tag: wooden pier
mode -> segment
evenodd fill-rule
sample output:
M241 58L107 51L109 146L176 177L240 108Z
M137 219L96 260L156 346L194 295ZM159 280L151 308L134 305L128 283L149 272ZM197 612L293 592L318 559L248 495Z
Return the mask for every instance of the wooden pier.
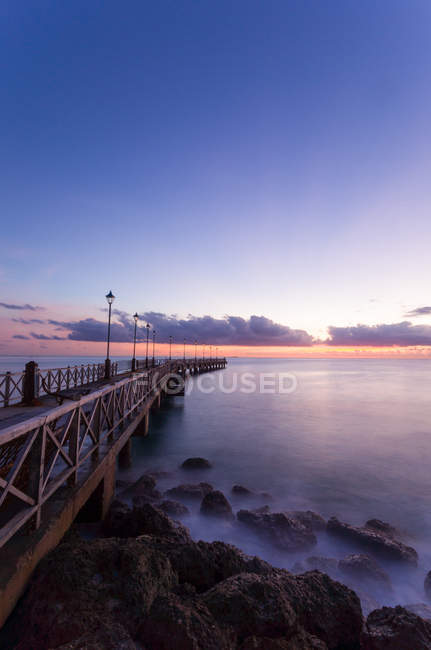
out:
M0 409L0 628L23 592L34 569L47 552L56 546L84 506L94 520L103 519L114 495L117 465L128 466L131 462L131 436L147 435L151 408L159 408L162 398L184 395L184 386L188 376L225 368L227 359L176 359L133 372L118 373L106 380L85 381L73 387L73 392L57 383L57 392L50 390L40 397L36 406L14 406ZM63 403L57 405L56 394L63 396Z

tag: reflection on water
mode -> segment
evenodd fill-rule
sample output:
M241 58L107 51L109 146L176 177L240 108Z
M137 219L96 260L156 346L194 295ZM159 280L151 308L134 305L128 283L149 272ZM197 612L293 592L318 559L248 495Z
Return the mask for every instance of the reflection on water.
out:
M134 465L129 474L137 478L147 468L171 470L175 473L161 485L165 489L181 482L207 480L227 495L235 510L248 505L230 494L232 484L239 483L257 491L269 491L275 499L270 503L272 510L312 509L327 517L334 515L350 523L362 524L369 518L382 518L409 534L408 542L420 553L420 569L414 572L390 568L398 602L423 601L423 579L425 570L431 569L431 518L429 504L431 489L430 457L431 445L431 367L427 361L369 360L244 360L234 359L223 372L226 386L231 384L234 372L293 372L298 380L297 390L292 394L224 393L216 387L212 394L203 394L194 389L187 397L167 399L161 412L152 415L149 438L134 440ZM248 552L256 553L281 566L291 567L297 558L278 554L263 545L243 529L221 524L210 524L198 517L196 504L188 523L194 536L208 540L223 539L236 544ZM339 557L355 549L323 536L313 554L324 554ZM188 456L202 456L212 460L213 468L189 474L177 467Z

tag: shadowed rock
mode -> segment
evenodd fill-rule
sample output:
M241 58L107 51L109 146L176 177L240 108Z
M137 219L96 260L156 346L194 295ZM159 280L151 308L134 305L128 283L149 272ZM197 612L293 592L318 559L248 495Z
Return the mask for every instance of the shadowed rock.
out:
M377 532L381 533L387 537L395 539L400 537L400 534L395 527L386 522L384 522L378 519L370 519L365 523L365 527L376 531Z
M284 513L261 514L247 510L240 510L237 514L238 520L253 530L261 537L270 542L280 549L287 551L292 551L305 550L314 546L317 542L315 535L309 527L304 525L296 519L290 518Z
M404 605L405 609L412 612L418 616L431 622L431 607L424 603L416 603Z
M208 493L203 499L200 508L201 514L214 517L230 520L235 519L230 504L222 492L216 490Z
M306 559L307 570L317 570L332 576L338 576L338 563L337 559L320 556L311 556Z
M173 517L178 516L182 516L189 515L190 513L189 509L184 505L176 501L166 500L161 502L158 506L160 509L168 515Z
M193 457L187 459L182 463L181 467L184 469L205 469L210 468L213 466L207 459L199 457Z
M172 537L178 542L186 543L191 540L188 529L173 520L159 509L148 503L144 503L142 506L131 509L123 503L115 501L111 507L104 522L103 528L106 535L110 535L121 538L134 537L145 534L167 536Z
M302 524L307 527L311 528L311 530L316 531L324 530L326 527L326 522L324 518L320 515L311 510L303 511L296 510L294 511L288 511L284 513L290 518L296 519Z
M156 488L156 481L154 477L149 474L144 474L134 483L121 492L120 498L126 498L141 497L141 502L145 499L149 502L155 501L161 498L161 493Z
M362 554L350 554L339 561L338 566L341 573L346 577L366 587L376 588L381 591L391 592L392 588L391 580L389 576L372 557Z
M213 486L205 482L201 482L197 484L182 484L175 487L169 489L165 492L165 496L172 498L180 499L193 500L198 499L200 500L210 492L213 490Z
M424 582L424 590L426 595L429 600L431 600L431 571L429 571L426 576Z
M431 624L413 613L400 606L394 608L384 607L370 613L367 619L365 629L363 636L363 650L429 650L431 647Z
M255 496L255 495L252 491L242 485L236 484L232 487L232 493L236 495L246 497L251 496Z
M397 560L417 567L418 556L415 549L387 536L381 532L377 532L374 528L360 527L356 527L346 523L339 521L336 517L332 517L328 522L327 527L328 532L339 537L347 538L390 560Z

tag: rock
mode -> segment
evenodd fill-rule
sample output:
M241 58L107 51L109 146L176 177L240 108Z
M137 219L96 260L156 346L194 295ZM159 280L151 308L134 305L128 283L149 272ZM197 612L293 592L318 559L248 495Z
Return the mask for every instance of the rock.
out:
M273 544L280 549L287 551L292 551L305 550L314 546L317 542L315 535L310 528L303 525L296 519L290 518L284 513L260 514L247 510L240 510L237 514L238 520L252 529L260 536Z
M232 520L234 517L231 506L222 492L215 490L210 492L203 498L200 509L201 514L208 516L216 517L228 520Z
M199 499L200 500L210 492L213 490L213 486L204 482L197 484L182 484L175 487L169 489L165 492L165 496L172 498L191 500Z
M229 635L218 627L214 619L206 607L201 602L183 602L174 594L158 597L153 603L148 618L144 620L138 632L138 638L146 648L153 648L159 650L187 649L234 650L235 646L229 639Z
M400 537L400 533L391 525L378 519L370 519L365 523L365 527L374 530L383 534L387 537L394 539Z
M327 650L327 646L324 642L302 630L288 639L284 638L254 637L256 636L248 637L240 647L240 650Z
M331 576L337 576L338 572L338 563L337 559L320 556L311 556L306 559L307 570L317 570L327 574Z
M417 603L411 604L404 605L404 608L422 618L431 622L431 607L424 603Z
M270 493L266 492L261 492L259 495L261 498L267 500L272 501L273 499L272 495Z
M431 571L429 571L426 576L424 582L424 589L426 597L431 600Z
M356 527L340 521L335 517L331 517L327 524L327 528L328 532L334 535L350 539L356 543L365 547L377 554L390 560L397 560L410 565L417 566L418 555L415 549L387 536L381 532L376 531L375 529L364 527Z
M379 565L372 557L362 554L350 554L339 561L338 566L341 573L356 582L356 581L362 586L370 588L376 588L388 592L392 591L392 586L390 577Z
M305 511L289 511L284 513L290 518L296 519L305 526L311 528L311 530L316 531L324 530L326 527L326 523L325 519L318 514L310 510Z
M140 535L146 535L166 536L171 537L178 542L185 543L191 541L188 529L171 519L163 512L159 509L148 503L143 504L139 507L129 508L123 503L117 501L112 504L103 525L105 534L121 538L130 537L136 537Z
M431 650L431 624L403 607L398 606L394 608L384 607L370 613L367 619L362 644L363 650Z
M101 648L121 648L120 639L127 641L125 648L133 647L130 637L134 638L143 616L147 616L155 597L169 593L178 581L168 558L135 539L98 539L61 544L41 562L31 580L28 588L8 623L1 632L0 647L24 650L44 650L91 638L97 639ZM86 643L69 647L92 648L96 646Z
M181 467L184 469L202 469L211 468L212 465L207 459L198 457L187 458L182 464Z
M232 493L236 495L246 497L250 496L254 496L253 492L247 488L241 485L237 484L235 484L232 488Z
M120 479L117 479L115 483L116 488L120 489L124 489L131 486L133 483L132 481Z
M160 499L162 495L155 487L156 483L154 477L148 474L144 474L134 483L121 492L120 498L125 498L142 497L141 502L145 499L149 502L155 501Z
M268 505L264 505L262 506L251 510L251 512L258 514L266 514L270 513L270 506Z
M170 516L185 516L190 514L189 509L184 505L176 501L166 500L161 502L158 506L163 512Z

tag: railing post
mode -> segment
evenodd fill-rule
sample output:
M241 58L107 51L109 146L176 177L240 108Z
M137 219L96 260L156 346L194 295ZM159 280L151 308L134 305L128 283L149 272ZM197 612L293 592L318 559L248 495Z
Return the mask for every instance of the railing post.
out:
M30 450L28 459L29 467L28 490L29 495L34 498L37 508L36 516L32 518L29 527L30 531L39 528L41 521L41 502L44 473L44 467L46 440L46 432L45 425L42 425L39 430Z
M68 479L68 484L71 486L76 485L77 481L78 464L79 456L79 444L80 422L80 407L77 407L73 416L73 421L70 426L69 449L69 455L76 469Z
M23 399L24 403L28 404L32 404L34 400L38 397L38 365L35 361L31 361L26 364L25 369L25 374L23 380Z
M4 402L3 404L6 408L9 404L10 396L11 376L11 372L7 370L5 377L5 385Z

